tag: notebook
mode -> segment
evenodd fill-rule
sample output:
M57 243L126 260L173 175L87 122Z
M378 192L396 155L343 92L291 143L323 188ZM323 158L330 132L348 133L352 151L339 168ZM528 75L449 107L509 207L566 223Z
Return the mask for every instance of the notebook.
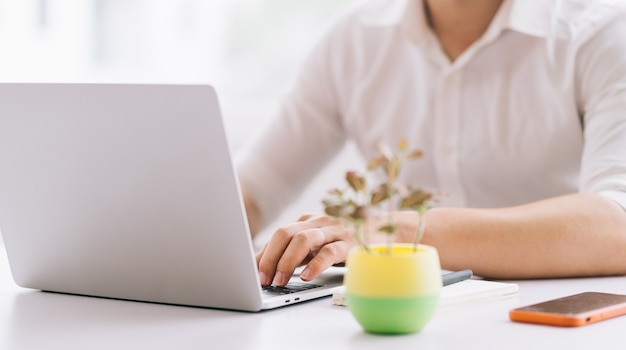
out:
M40 290L130 300L235 310L258 311L330 295L342 282L342 272L331 271L312 282L320 287L292 294L284 290L264 293L261 288L236 172L233 165L215 90L207 85L4 83L0 87L0 226L13 278L17 285Z
M493 281L478 279L469 279L442 287L439 302L439 307L443 307L473 302L498 299L512 297L519 294L519 287L516 283ZM335 291L331 301L333 305L346 306L347 304L345 296L345 286Z

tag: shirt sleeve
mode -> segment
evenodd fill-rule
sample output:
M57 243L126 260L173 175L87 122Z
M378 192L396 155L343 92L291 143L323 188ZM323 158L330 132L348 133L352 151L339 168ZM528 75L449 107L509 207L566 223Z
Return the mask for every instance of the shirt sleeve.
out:
M582 46L577 57L577 79L579 83L580 105L583 116L584 138L585 142L581 165L580 190L602 194L612 199L626 209L626 17L622 14L602 29Z
M339 28L336 24L318 43L305 61L297 77L283 99L277 115L264 131L251 143L237 160L238 173L242 186L251 194L261 211L262 223L264 227L277 217L288 205L292 203L324 166L336 155L340 152L345 142L345 134L341 119L341 112L334 82L337 74L332 74L333 60L342 55L336 49L343 46Z

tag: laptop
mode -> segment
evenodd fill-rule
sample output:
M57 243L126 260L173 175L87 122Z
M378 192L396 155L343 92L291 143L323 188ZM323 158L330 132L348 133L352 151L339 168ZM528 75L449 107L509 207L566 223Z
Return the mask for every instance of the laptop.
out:
M254 252L239 186L214 88L206 85L3 83L0 87L0 226L14 282L20 286L39 290L129 300L233 310L259 311L331 295L342 283L343 271L331 271L309 284L266 290L260 286Z

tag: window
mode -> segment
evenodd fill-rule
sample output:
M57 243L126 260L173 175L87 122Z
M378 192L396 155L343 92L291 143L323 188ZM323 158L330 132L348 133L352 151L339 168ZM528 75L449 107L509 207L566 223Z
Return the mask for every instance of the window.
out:
M84 0L0 0L0 81L136 82L189 83L207 83L215 86L221 98L227 125L234 148L266 118L259 118L259 110L268 118L281 90L290 78L300 61L337 11L355 0Z
M220 97L226 126L234 153L271 117L281 92L310 48L337 12L357 0L0 0L0 81L108 82L207 83L215 86ZM301 213L319 209L319 195L323 190L315 187L300 201L306 205L295 205L284 221L289 221ZM327 188L329 179L340 179L338 173L321 180L319 187Z

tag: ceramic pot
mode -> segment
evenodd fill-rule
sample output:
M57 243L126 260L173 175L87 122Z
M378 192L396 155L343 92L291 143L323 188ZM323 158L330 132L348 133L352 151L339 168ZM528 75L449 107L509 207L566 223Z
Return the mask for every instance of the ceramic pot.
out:
M371 253L360 247L355 247L349 253L347 260L347 271L344 277L347 304L354 317L367 333L398 334L414 333L420 331L432 317L438 305L440 291L442 287L441 270L438 253L434 247L419 244L416 249L413 244L393 244L389 255L387 245L378 245L370 247Z

